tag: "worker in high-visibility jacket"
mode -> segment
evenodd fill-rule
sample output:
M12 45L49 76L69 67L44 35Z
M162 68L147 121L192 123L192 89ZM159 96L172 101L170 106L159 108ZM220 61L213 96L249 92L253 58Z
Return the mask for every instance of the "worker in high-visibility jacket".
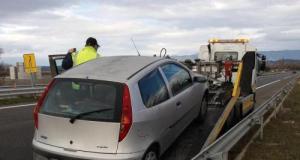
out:
M90 37L86 40L86 44L85 47L78 52L79 53L73 52L72 54L73 66L76 66L89 61L100 57L100 56L97 52L97 48L98 50L99 46L96 39L92 37ZM75 90L80 90L80 85L74 82L72 82L72 88Z
M227 57L224 63L225 75L225 81L228 82L232 82L232 70L233 66L232 57L230 56L231 57Z
M97 49L101 46L99 46L96 39L92 37L90 37L86 40L86 44L85 47L78 52L79 53L73 54L72 53L73 66L75 66L89 61L100 57L101 56L97 53Z
M76 48L69 49L67 54L64 58L62 62L62 68L65 70L67 70L75 66L100 57L100 56L97 52L97 48L98 50L99 46L96 39L91 37L86 40L86 44L85 47L78 52L76 52Z

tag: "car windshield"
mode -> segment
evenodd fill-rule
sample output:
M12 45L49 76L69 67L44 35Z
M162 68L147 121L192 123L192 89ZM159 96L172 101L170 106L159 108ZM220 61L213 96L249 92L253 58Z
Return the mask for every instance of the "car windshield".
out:
M224 61L228 59L229 60L237 61L238 59L238 53L236 52L216 52L215 55L215 61Z
M120 117L121 103L121 97L120 92L122 85L118 83L106 82L90 80L66 79L57 79L52 87L49 92L41 108L40 113L50 115L62 117L71 118L79 114L97 110L108 109L102 112L95 112L79 118L80 119L99 121L119 121Z

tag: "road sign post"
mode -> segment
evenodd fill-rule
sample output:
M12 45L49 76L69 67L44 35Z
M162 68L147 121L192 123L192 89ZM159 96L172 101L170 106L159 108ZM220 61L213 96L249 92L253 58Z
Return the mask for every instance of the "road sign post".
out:
M29 53L31 54L25 54L23 55L24 63L25 72L28 74L30 74L31 78L32 87L35 86L35 80L34 73L38 72L37 71L37 67L36 64L35 57L34 53Z

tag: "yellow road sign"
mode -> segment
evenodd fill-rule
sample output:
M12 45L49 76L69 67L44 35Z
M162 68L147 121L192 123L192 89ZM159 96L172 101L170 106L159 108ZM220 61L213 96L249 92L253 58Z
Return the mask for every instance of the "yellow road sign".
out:
M35 55L32 53L28 54L25 54L23 55L24 63L25 72L28 73L33 73L37 72L37 68L35 59Z

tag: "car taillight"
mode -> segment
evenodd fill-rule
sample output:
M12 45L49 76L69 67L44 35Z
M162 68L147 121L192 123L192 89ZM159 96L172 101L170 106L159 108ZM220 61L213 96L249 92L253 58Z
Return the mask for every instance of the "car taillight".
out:
M127 85L124 85L123 91L122 106L122 110L121 123L119 137L119 142L121 142L126 136L129 131L132 124L132 110L130 94L129 89Z
M34 120L34 124L36 129L38 129L38 114L41 107L42 106L46 96L47 95L49 90L54 83L55 81L55 79L53 79L46 87L44 91L40 97L38 101L36 106L35 107L33 112Z

